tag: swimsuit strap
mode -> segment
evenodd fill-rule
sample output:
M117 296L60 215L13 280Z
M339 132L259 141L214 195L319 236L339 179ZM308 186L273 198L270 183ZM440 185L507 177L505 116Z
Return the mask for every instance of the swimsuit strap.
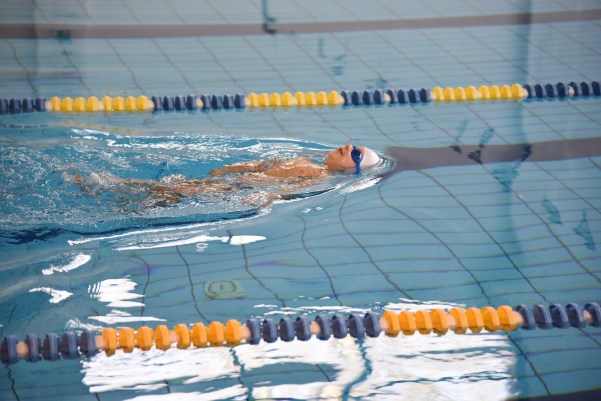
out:
M355 145L353 145L353 149L351 152L351 157L355 164L355 173L360 175L361 171L360 165L363 157L363 155L362 154Z

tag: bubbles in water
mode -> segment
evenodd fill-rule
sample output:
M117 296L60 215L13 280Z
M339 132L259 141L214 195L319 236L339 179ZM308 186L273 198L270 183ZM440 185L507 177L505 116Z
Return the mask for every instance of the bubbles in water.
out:
M225 220L255 214L264 202L269 192L282 187L282 183L267 182L259 188L232 182L226 177L222 180L220 189L172 201L166 197L158 199L145 188L122 184L121 179L149 180L162 181L166 186L170 177L184 177L188 179L204 179L212 169L239 162L272 158L293 158L301 155L319 163L324 159L330 146L287 139L244 138L219 135L203 135L181 132L158 134L112 132L94 129L69 128L66 136L63 128L52 128L58 131L59 139L42 140L18 146L4 146L0 151L0 162L3 167L0 177L0 224L13 233L20 227L26 230L41 226L82 233L96 233L151 226ZM338 187L350 178L335 175L326 182L300 190L287 199L313 195ZM44 128L45 136L50 137L48 128ZM30 128L31 132L42 128Z

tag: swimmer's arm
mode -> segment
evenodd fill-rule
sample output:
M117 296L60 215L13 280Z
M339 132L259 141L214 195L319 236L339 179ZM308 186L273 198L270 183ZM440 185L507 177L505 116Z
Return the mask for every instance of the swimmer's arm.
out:
M212 170L208 173L211 176L220 176L225 174L234 173L257 172L262 172L266 170L266 166L269 162L269 160L261 160L259 161L255 161L241 162L230 165L225 167Z
M288 160L284 163L273 164L268 166L263 172L265 175L282 178L304 177L309 178L322 178L329 175L326 168L322 165L315 164L306 158L296 158Z

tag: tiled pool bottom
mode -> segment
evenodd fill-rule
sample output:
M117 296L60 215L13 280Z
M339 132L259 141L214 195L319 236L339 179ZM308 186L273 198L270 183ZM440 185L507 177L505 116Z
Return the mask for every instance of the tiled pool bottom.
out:
M401 172L361 191L318 196L292 203L275 205L269 213L249 220L191 228L174 228L172 236L190 242L186 245L146 250L116 251L119 246L149 239L150 234L106 235L73 235L71 241L111 237L68 245L63 238L58 249L64 253L91 255L91 261L72 271L43 277L38 270L24 269L24 295L2 303L1 315L10 317L1 334L43 333L79 327L132 326L194 322L323 312L431 307L464 304L470 306L596 301L600 299L600 257L596 239L599 234L599 157L539 162L519 161L514 162L437 168ZM159 352L91 361L80 374L81 363L69 362L12 365L0 379L3 399L25 399L45 395L63 399L65 391L75 398L120 399L171 393L204 393L207 399L267 397L378 399L417 392L459 400L462 388L475 399L495 393L501 399L597 389L600 332L595 327L581 330L519 331L509 337L502 335L387 338L356 343L351 340L239 347L235 349ZM160 136L179 131L262 137L288 137L324 143L365 143L384 153L390 146L431 147L482 144L485 156L488 144L533 143L535 153L537 141L594 136L597 100L590 101L502 103L413 107L193 114L3 116L3 136L24 146L65 140L71 127L103 128L128 136ZM246 235L263 236L267 239L239 247L225 242L189 240L200 235L227 237ZM74 293L68 299L52 305L45 293L25 294L30 288L44 285ZM27 124L64 125L65 135L32 136ZM38 243L27 252L34 259L52 251ZM74 386L67 390L54 384L58 377ZM553 123L561 112L560 126Z
M389 155L398 147L451 149L468 162L461 166L404 170L370 187L351 192L336 192L276 206L267 213L248 220L192 227L170 227L169 233L100 233L94 230L57 236L43 228L31 234L39 238L12 252L0 252L0 337L72 329L203 322L226 319L371 310L471 306L600 301L599 208L599 156L542 161L527 157L503 163L478 165L465 145L481 146L484 161L494 145L531 144L552 141L600 137L600 99L585 100L450 104L408 107L265 110L203 113L18 115L0 117L0 145L36 149L70 140L71 127L112 131L128 140L145 135L156 137L186 133L296 139L327 144L363 143ZM473 0L435 2L251 0L237 3L182 0L139 2L128 0L38 2L5 0L0 15L0 24L37 23L46 36L33 40L0 26L9 36L0 40L0 87L5 97L153 95L425 87L599 80L599 1L502 0L486 5ZM235 399L408 399L447 400L524 398L596 390L594 394L574 399L598 399L601 340L598 327L499 334L424 336L264 345L217 349L121 354L111 358L3 365L0 377L0 400ZM166 23L182 33L193 27L226 32L224 36L156 37ZM259 24L267 22L280 32L296 22L321 32L266 35ZM179 246L142 250L115 249L160 240L180 240ZM428 18L427 25L412 29L386 29L381 20L395 19L396 27ZM238 246L221 240L247 235L266 239ZM231 28L252 23L258 34L232 36ZM105 37L114 31L112 23L126 27L133 36ZM68 262L91 259L69 271L57 271ZM28 292L33 289L54 288L62 293ZM67 28L53 36L56 24ZM69 24L85 24L70 32ZM347 32L358 25L369 29Z
M0 41L0 52L6 62L0 68L4 78L2 84L6 97L45 96L105 96L202 94L300 91L359 90L390 87L397 88L412 88L545 82L598 80L598 65L601 60L598 44L601 30L598 20L573 22L560 22L549 24L472 26L435 29L403 29L354 32L330 32L289 35L210 36L167 38L124 38L42 39L36 40L11 38Z
M267 235L268 240L240 248L211 241L200 254L198 244L178 248L177 253L166 250L146 251L122 262L133 281L144 283L144 316L164 317L179 316L182 321L241 319L250 315L268 316L395 307L393 299L410 297L419 301L442 300L470 305L560 302L599 297L598 283L567 254L560 241L574 245L575 253L590 255L585 241L572 231L583 223L581 211L572 212L560 206L562 221L547 210L539 188L520 189L521 196L538 200L529 205L509 193L502 209L492 214L491 194L474 195L473 191L456 191L448 202L431 176L447 183L468 172L475 186L497 185L494 178L465 169L438 174L426 171L392 178L372 191L354 193L344 201L310 202L274 212L270 222L250 222L230 230L216 230L215 235ZM233 362L234 355L246 371L240 375L245 386L256 381L256 394L278 394L300 379L335 396L337 387L349 386L349 395L361 394L361 390L379 395L406 393L412 384L447 396L465 386L472 396L499 386L495 393L503 400L509 391L519 391L522 396L595 388L599 334L593 327L584 331L517 332L509 341L502 336L466 339L428 338L386 339L365 345L364 351L355 343L304 346L264 345L259 350L219 351L219 362ZM593 164L566 162L546 165L547 171L579 173L597 169ZM221 299L211 298L210 283L236 282L236 292L219 294ZM524 164L520 174L524 187L530 187L542 169ZM548 202L557 206L569 198L567 189L548 188ZM556 220L558 238L548 242L548 236L538 237L545 224L539 220ZM477 215L489 234L475 226L465 230L466 213ZM584 266L598 266L594 258L582 257ZM188 292L176 287L187 279L192 283ZM466 369L465 365L486 366L485 372ZM458 205L458 198L471 205L466 209ZM202 361L215 362L213 353ZM308 389L299 398L311 398ZM528 207L538 211L534 219ZM423 381L444 384L428 386ZM435 307L437 303L417 306Z

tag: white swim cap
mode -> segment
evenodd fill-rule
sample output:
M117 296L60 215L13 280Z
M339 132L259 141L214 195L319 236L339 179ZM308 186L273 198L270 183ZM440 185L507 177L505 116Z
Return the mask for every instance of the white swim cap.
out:
M364 147L363 156L361 162L361 167L368 167L376 165L379 161L380 159L378 155L372 150L368 148Z

